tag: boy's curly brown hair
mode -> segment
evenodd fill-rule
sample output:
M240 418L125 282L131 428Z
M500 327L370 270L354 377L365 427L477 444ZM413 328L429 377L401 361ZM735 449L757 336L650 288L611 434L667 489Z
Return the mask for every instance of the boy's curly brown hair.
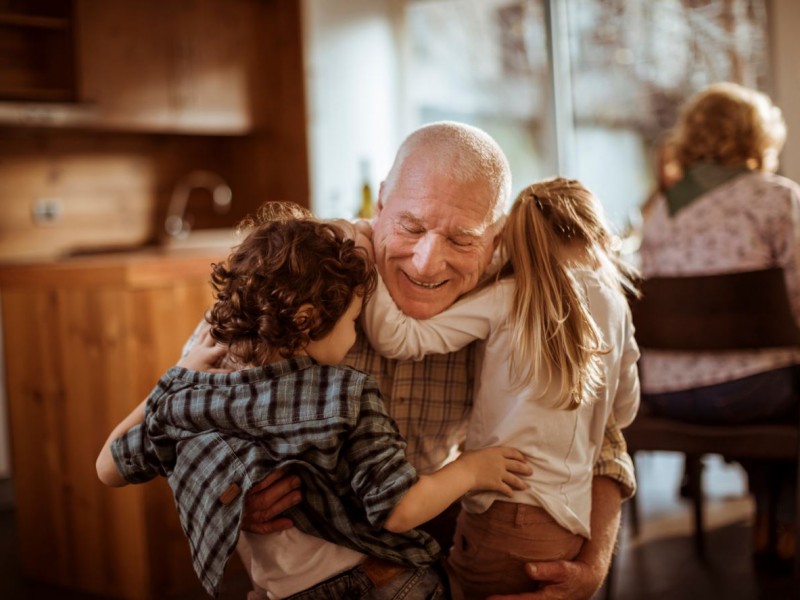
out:
M375 287L376 275L365 250L356 246L353 240L346 239L339 227L318 221L304 208L286 203L268 203L257 217L244 223L243 227L254 228L232 252L224 263L212 265L212 280L216 301L207 318L214 339L229 346L229 352L243 364L261 365L294 355L311 341L320 339L329 333L348 308L357 294L366 299ZM315 308L311 316L298 315L298 311L306 303Z

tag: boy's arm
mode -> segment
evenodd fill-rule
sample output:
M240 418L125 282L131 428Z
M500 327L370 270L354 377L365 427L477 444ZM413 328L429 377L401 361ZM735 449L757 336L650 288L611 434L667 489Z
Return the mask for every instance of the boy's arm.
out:
M516 449L504 447L494 447L462 453L458 459L429 475L421 475L391 512L384 525L387 530L395 532L404 532L416 527L438 515L469 491L491 490L500 492L511 498L514 490L526 489L526 485L516 474L530 475L533 471L525 461L524 455Z
M136 407L114 428L104 444L96 461L96 468L99 479L106 485L113 487L126 486L129 482L122 477L116 466L111 449L112 443L135 426L144 422L146 398ZM225 349L215 343L209 332L208 327L200 325L184 349L183 356L178 362L179 366L196 370L205 370L213 372L222 370L213 368L225 353Z
M113 429L102 448L96 461L96 466L97 474L102 483L108 486L115 487L121 487L127 485L128 483L119 472L116 466L111 450L111 446L113 441L130 430L134 426L143 422L145 407L147 400L146 398L127 416Z
M365 306L362 315L363 328L373 348L386 358L404 360L420 360L427 354L447 353L455 351L478 339L485 339L500 320L506 318L504 295L513 292L513 281L507 280L489 285L480 290L461 299L439 314L424 320L412 319L398 308L379 276L376 290Z
M525 485L516 474L528 475L532 472L521 452L510 448L492 448L465 453L455 462L428 476L418 476L414 468L405 458L405 444L394 422L386 413L375 381L370 378L362 393L360 413L356 424L343 448L342 454L348 464L353 465L351 483L352 489L362 501L369 521L377 528L383 527L396 532L407 531L437 515L469 491L480 489L496 490L511 496L512 489L524 489Z

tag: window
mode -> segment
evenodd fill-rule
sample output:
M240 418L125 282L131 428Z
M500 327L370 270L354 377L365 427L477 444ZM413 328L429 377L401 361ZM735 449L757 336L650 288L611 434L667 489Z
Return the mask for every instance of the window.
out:
M455 119L479 126L494 136L511 160L515 193L534 180L559 174L579 178L601 198L612 223L623 229L653 187L653 149L662 135L674 123L679 105L695 91L714 81L730 80L764 90L767 84L767 15L763 0L410 0L404 3L404 38L406 42L404 85L410 129L438 119Z

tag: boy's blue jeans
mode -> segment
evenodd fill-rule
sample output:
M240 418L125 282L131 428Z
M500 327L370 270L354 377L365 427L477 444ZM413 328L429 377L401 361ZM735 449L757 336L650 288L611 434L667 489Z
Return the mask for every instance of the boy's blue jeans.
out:
M359 565L347 571L318 584L313 587L293 595L285 600L318 600L322 599L337 600L345 599L362 600L443 600L447 597L442 576L438 568L433 566L403 569L388 581L375 583L368 567Z

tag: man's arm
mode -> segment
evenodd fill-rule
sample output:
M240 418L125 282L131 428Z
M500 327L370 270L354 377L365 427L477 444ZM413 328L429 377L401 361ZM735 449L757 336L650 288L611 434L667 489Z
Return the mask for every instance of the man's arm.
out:
M572 561L561 561L530 563L525 566L529 576L540 585L539 591L513 596L493 596L490 600L587 600L601 587L611 563L619 527L622 501L632 496L636 489L634 469L621 431L611 414L607 424L600 456L594 467L594 477L592 483L591 538L585 542L578 556Z
M610 566L619 527L622 497L618 483L606 477L594 477L592 488L592 505L591 522L592 538L585 542L578 556L573 561L562 561L531 563L526 564L526 571L532 580L539 582L540 586L539 591L519 595L501 596L491 596L489 600L589 600L602 585Z

